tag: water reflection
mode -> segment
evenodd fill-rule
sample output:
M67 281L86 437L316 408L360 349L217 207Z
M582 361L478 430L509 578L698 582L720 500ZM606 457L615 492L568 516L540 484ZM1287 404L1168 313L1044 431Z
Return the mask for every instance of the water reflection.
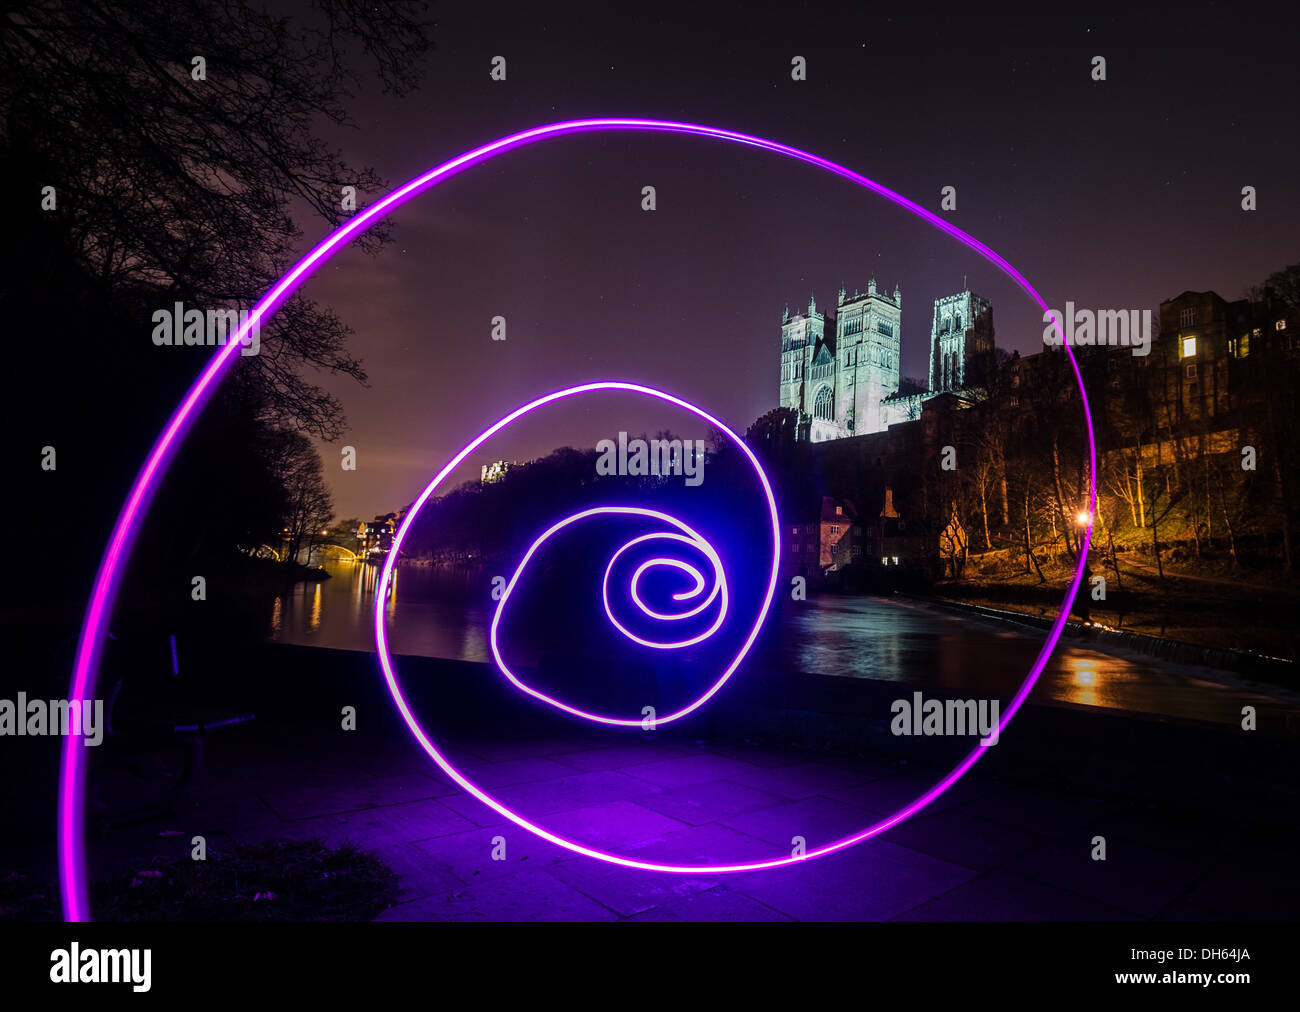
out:
M913 683L1009 700L1022 682L1041 648L1045 633L902 600L859 597L821 597L785 616L767 652L747 663L752 667ZM1199 670L1135 656L1115 656L1066 641L1054 653L1030 698L1235 724L1247 703L1281 718L1300 713L1300 697L1270 688L1266 697L1246 686L1230 687L1199 677ZM386 604L389 642L394 652L481 662L490 661L487 639L492 610L490 576L474 572L449 573L432 567L402 565L395 568ZM269 603L268 635L280 642L373 652L373 606L381 567L344 560L326 563L332 579L300 585Z
M489 609L469 603L479 597L477 574L450 574L428 567L402 565L394 569L389 585L386 604L389 642L394 652L478 661L488 661L486 644ZM272 640L295 644L370 651L374 649L373 611L381 567L345 559L327 561L324 567L332 579L296 585L292 591L276 598L271 607L269 635Z
M786 619L773 658L785 669L840 676L917 682L975 694L994 694L1008 701L1031 669L1046 635L1045 631L1020 628L899 599L820 597ZM1135 654L1117 657L1066 640L1059 644L1029 698L1234 724L1240 720L1241 706L1250 703L1280 719L1284 713L1300 713L1300 695L1268 687L1266 697L1247 684L1232 686L1205 679L1203 669L1169 664Z
M1097 670L1097 666L1093 658L1068 653L1062 658L1071 674L1070 683L1074 690L1067 700L1082 705L1100 705L1099 682L1101 677Z

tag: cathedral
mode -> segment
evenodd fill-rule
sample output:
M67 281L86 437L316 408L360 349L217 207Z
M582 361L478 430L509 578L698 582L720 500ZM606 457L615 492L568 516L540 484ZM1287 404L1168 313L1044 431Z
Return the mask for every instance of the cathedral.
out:
M893 424L918 418L922 402L944 392L970 396L978 386L991 380L995 362L992 302L968 290L935 300L931 326L928 376L923 384L900 382L901 334L901 291L896 284L892 294L879 290L873 277L866 292L848 295L842 286L833 312L820 312L813 297L806 312L782 313L780 406L798 411L798 438L818 442L883 431Z

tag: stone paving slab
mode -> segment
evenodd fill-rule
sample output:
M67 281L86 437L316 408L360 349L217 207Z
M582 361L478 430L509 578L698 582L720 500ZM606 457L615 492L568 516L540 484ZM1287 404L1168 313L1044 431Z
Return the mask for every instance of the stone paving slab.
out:
M1237 853L1231 858L1216 858L1204 876L1181 898L1189 904L1209 909L1224 919L1244 921L1294 922L1300 906L1300 883L1294 870L1297 852L1293 840L1283 840L1276 846L1256 846ZM1286 875L1277 874L1280 867L1291 871Z
M727 886L794 919L818 921L870 921L891 919L939 896L976 876L974 871L875 838L811 863L745 874Z
M1087 832L1080 832L1035 849L1016 862L1016 869L1026 876L1067 891L1117 907L1143 919L1151 918L1177 898L1208 870L1213 858L1202 853L1180 854L1153 850L1141 844L1111 835L1106 836L1106 857L1104 861L1092 859L1092 836Z
M465 887L467 883L447 868L440 865L415 843L387 843L369 849L398 876L399 886L398 903L402 904L432 896L442 896L451 891Z
M802 839L805 851L817 849L864 830L874 822L870 814L859 808L829 798L812 797L778 804L720 819L721 824L773 844L774 856L787 856L794 846L795 837Z
M936 771L920 774L914 771L857 784L830 788L824 792L827 796L861 808L879 817L887 817L908 806L926 793L942 779L942 772ZM931 813L977 803L985 786L963 779L928 804L923 811Z
M656 906L630 919L629 923L642 922L750 922L790 921L790 918L741 893L735 892L723 884L715 888Z
M331 847L350 842L369 848L380 842L411 842L466 832L475 828L473 824L435 800L429 800L327 815L236 831L233 836L238 842L251 843L278 836L301 840L317 838Z
M473 796L462 792L439 800L442 804L477 826L483 827L509 825L508 820Z
M1105 820L1105 832L1138 842L1152 849L1180 853L1186 850L1190 842L1194 841L1198 850L1208 854L1218 854L1239 849L1244 842L1239 828L1235 825L1215 822L1184 813L1156 813L1144 807L1118 812Z
M464 759L487 763L500 763L518 759L559 756L593 748L593 739L576 735L571 738L560 738L459 742L455 751Z
M425 754L412 749L407 749L399 753L385 753L358 757L355 764L360 769L374 777L408 776L436 774L435 779L442 779L441 771L436 769Z
M636 803L691 825L699 825L720 820L752 810L779 804L784 800L776 795L730 781L716 781L674 788L640 797Z
M867 775L851 769L818 763L801 764L761 769L727 777L734 782L789 799L804 799L835 790L859 785L869 780Z
M713 754L727 758L735 759L753 766L764 768L776 768L803 764L809 761L807 754L773 749L763 749L751 746L722 744L709 747L709 751ZM834 760L818 760L833 765Z
M621 768L623 773L651 783L662 790L722 779L736 779L750 773L761 772L750 764L725 757L707 754L696 755Z
M642 847L671 833L686 828L686 823L628 800L618 801L561 812L548 818L546 828L556 834L585 846L601 849L626 849Z
M734 829L713 823L683 829L633 850L627 856L651 863L688 866L703 865L716 865L721 862L742 863L770 860L788 853L788 847L777 851L772 844Z
M1007 871L996 871L981 875L895 917L899 921L1102 922L1136 920L1132 915L1118 908L1061 890Z
M514 825L504 827L490 827L414 842L414 846L430 859L430 866L440 872L449 872L464 882L470 883L508 876L527 869L538 868L572 857L572 852L548 842Z
M724 875L675 875L649 873L612 864L579 857L546 868L548 873L623 917L631 917L680 900L696 893L717 887Z
M1300 897L1293 855L1288 840L1265 843L1232 825L1201 826L1194 815L969 775L916 816L870 841L812 862L753 873L672 874L634 869L575 855L514 825L453 784L422 753L405 745L357 740L316 760L288 742L217 752L193 804L181 814L119 831L92 846L96 867L129 869L152 855L187 851L189 834L202 831L212 846L280 838L359 843L398 873L402 900L382 920L1151 920L1292 919ZM646 862L694 866L788 858L796 835L811 849L855 832L909 804L941 778L943 772L884 758L832 758L753 746L645 738L619 745L611 737L587 735L566 741L459 742L447 751L470 778L517 811L567 839ZM1107 861L1091 860L1091 838L1107 838ZM159 827L179 829L185 838L158 839Z
M1101 825L1120 812L1130 811L1132 806L1126 803L1111 803L1101 799L1068 793L1053 793L1038 789L993 782L984 784L977 800L961 807L963 811L987 820L1001 823L1047 836L1055 836Z
M948 809L932 813L925 811L887 831L884 838L913 850L982 872L1005 864L1046 841L1040 835L968 814L964 811Z
M597 921L618 919L618 914L550 875L536 870L527 870L492 880L475 883L440 896L432 896L392 907L378 916L377 921Z
M601 771L597 772L570 775L551 780L516 785L493 792L501 804L530 818L534 818L573 809L587 807L612 801L631 799L660 790L658 786L644 779L633 777L621 771Z
M627 746L570 752L557 757L557 761L580 771L589 772L618 769L668 760L687 757L691 754L688 750L667 745L636 744Z
M573 769L549 758L529 757L477 765L463 770L464 775L484 790L546 780L554 780L573 773Z

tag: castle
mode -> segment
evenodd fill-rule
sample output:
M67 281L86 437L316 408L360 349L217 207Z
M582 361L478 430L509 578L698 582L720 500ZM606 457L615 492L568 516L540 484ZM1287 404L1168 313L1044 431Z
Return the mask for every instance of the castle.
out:
M810 298L807 312L782 313L780 406L798 411L798 439L818 442L883 431L895 423L918 418L923 401L946 392L969 396L973 389L992 380L995 364L992 302L967 290L935 300L931 329L929 367L926 383L900 385L901 321L901 292L896 284L892 294L880 291L873 276L866 292L849 296L841 286L835 310L827 314L818 311L815 298Z

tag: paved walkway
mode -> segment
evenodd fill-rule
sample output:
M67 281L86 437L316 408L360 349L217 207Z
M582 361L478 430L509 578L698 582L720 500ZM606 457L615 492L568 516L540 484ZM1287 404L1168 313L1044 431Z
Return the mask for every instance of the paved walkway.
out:
M117 831L93 846L101 872L123 871L155 854L186 854L190 835L203 832L211 849L275 837L357 843L379 855L400 876L401 900L378 919L418 921L545 920L1268 920L1292 917L1300 892L1289 841L1136 804L1024 787L971 775L915 818L866 843L806 864L756 873L681 875L636 871L583 857L545 842L505 820L446 780L415 746L392 735L382 745L362 741L316 756L290 746L233 741L213 747L203 788L190 815ZM461 742L452 754L467 776L522 813L570 839L644 859L694 863L787 856L795 836L813 848L857 830L911 801L939 776L895 760L814 758L797 752L685 742L638 734L626 745L600 739ZM1093 839L1106 838L1107 861L1092 861Z

